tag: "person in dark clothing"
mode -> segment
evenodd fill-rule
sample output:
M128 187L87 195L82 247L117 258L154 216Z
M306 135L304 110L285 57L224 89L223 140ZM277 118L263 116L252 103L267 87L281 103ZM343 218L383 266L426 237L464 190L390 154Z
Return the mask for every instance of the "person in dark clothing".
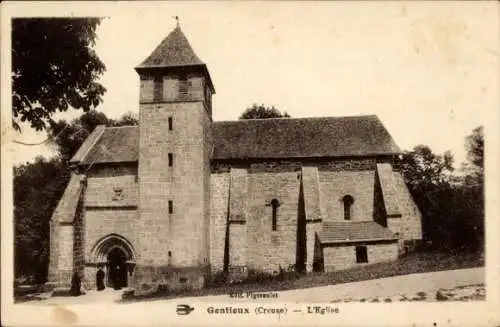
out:
M104 270L103 272L102 268L99 268L96 274L96 286L98 291L101 291L105 289L104 281L105 275Z
M81 295L81 280L77 272L75 272L72 277L71 281L71 285L70 292L71 296L77 296Z
M115 290L119 290L122 288L121 281L119 277L121 276L121 272L119 264L118 266L117 264L116 269L114 272L113 281L113 287Z

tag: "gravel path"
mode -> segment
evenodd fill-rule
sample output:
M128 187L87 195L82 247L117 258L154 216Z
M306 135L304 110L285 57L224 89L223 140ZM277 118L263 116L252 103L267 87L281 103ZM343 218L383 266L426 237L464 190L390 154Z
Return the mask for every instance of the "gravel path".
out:
M484 295L485 272L484 268L467 269L453 270L400 276L350 283L277 292L279 298L263 299L258 300L262 302L289 301L296 302L344 302L355 301L378 302L401 301L402 299L436 301L436 291L445 290L442 294L447 294L450 299L453 292L465 297L470 293L480 294L479 298ZM105 303L112 303L119 300L122 292L108 289L101 292L90 290L86 295L78 297L51 297L47 294L43 300L30 303L48 305L64 304ZM231 298L227 295L183 298L183 302L238 302L247 301L247 299ZM155 302L166 302L179 301L175 299L155 300ZM127 305L138 305L148 303L147 302L132 303Z

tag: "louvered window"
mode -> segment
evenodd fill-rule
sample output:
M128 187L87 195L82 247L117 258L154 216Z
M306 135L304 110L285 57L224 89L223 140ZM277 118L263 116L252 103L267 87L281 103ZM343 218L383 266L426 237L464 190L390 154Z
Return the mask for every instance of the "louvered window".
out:
M189 81L186 75L181 75L179 78L178 84L179 86L179 95L180 97L184 97L188 95L189 87Z
M154 81L154 89L153 100L156 101L162 101L163 99L163 77L161 76L155 76Z

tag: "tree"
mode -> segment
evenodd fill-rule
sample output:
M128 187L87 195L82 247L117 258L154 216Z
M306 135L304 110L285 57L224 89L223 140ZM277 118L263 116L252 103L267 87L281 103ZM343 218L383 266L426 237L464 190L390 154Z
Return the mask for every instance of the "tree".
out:
M13 127L20 131L19 121L30 123L32 128L39 130L46 129L54 113L58 111L66 111L70 108L88 110L95 107L102 102L101 96L107 91L97 80L105 70L105 66L93 49L96 38L95 31L101 20L100 18L17 18L12 20L12 75L13 89L12 93L13 109Z
M473 130L471 134L466 137L465 142L465 147L467 151L467 158L468 162L464 164L465 177L463 175L460 201L462 210L459 214L462 216L465 223L462 232L465 235L471 240L469 247L473 250L479 250L484 251L484 222L485 218L484 205L485 201L484 194L484 140L483 127L479 126Z
M286 111L282 113L277 109L273 106L271 107L267 107L263 104L259 105L253 103L252 107L246 109L238 119L256 119L279 118L289 118L290 116Z
M46 281L49 258L49 223L51 216L57 205L69 180L70 174L68 169L58 158L46 159L38 156L33 163L27 163L14 168L13 192L14 198L14 269L16 278L25 277L29 283L42 283Z
M479 126L473 130L471 134L466 137L465 142L465 146L467 153L467 158L468 162L464 166L465 170L470 174L474 175L478 175L477 177L482 179L484 168L484 138L483 127Z
M114 126L130 126L139 125L139 118L137 114L130 111L124 114L117 120L112 122L113 127Z
M466 148L468 152L468 163L465 164L464 175L455 176L451 174L453 170L453 158L450 152L440 155L434 154L428 146L416 146L413 150L404 153L400 166L407 185L422 214L422 224L424 240L436 249L451 251L479 251L484 250L484 207L483 170L484 142L481 127L475 129L466 139Z
M403 176L411 194L422 214L422 225L424 241L433 245L434 247L443 248L450 246L452 235L452 222L448 210L453 198L450 181L451 173L453 170L453 155L448 151L442 155L436 155L428 146L422 145L418 145L411 151L406 151L403 155L400 165Z
M428 146L424 145L419 145L414 147L412 151L406 151L403 155L402 161L400 163L406 182L410 187L410 189L415 189L422 185L432 184L433 185L439 185L449 181L450 173L454 171L453 164L453 157L450 151L446 151L443 155L434 154Z

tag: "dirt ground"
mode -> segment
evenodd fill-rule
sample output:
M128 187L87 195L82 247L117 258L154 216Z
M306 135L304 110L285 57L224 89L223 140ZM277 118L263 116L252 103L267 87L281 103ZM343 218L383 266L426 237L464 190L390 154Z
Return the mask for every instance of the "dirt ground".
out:
M485 268L472 268L419 274L413 274L358 282L277 292L277 298L261 299L262 302L286 301L311 302L385 302L408 301L436 301L465 300L480 300L485 298ZM44 305L99 303L116 303L120 301L123 291L117 291L110 289L105 289L104 291L98 292L94 290L87 291L85 295L77 297L51 297L49 293L38 295L38 300L27 302L31 304ZM188 298L184 298L185 301L195 302L246 301L245 299L230 298L229 295L219 295L215 296L208 296ZM175 301L175 299L154 301L159 303ZM126 305L139 305L145 302L137 302Z

